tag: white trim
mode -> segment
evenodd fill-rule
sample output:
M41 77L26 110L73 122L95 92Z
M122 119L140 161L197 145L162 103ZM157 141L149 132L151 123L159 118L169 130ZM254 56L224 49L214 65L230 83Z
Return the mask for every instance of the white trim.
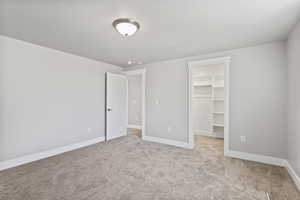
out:
M127 127L129 128L138 129L142 129L142 126L140 125L136 125L128 124Z
M231 150L229 151L224 152L225 156L231 157L233 158L237 158L245 160L253 161L267 164L279 166L285 166L286 164L286 163L285 159L283 159L275 157L268 156L255 154L247 153L246 152L232 151Z
M165 139L156 137L148 136L144 136L144 138L143 139L147 141L158 143L174 146L180 147L183 148L191 149L193 148L189 143L176 141L174 140Z
M188 141L189 145L192 146L194 145L194 134L192 128L192 104L193 96L192 98L193 92L192 71L192 65L196 63L197 64L203 65L212 64L218 64L222 63L225 64L224 85L225 90L224 109L224 153L229 151L229 129L230 131L229 122L230 118L229 117L229 108L230 92L229 88L230 70L229 71L230 65L230 61L231 59L228 55L227 57L223 57L217 58L199 60L193 61L189 61L188 64L188 117Z
M105 137L100 137L96 138L73 144L67 145L68 146L59 147L54 149L48 150L41 152L27 155L13 159L5 161L1 161L0 164L0 171L6 169L14 167L28 163L35 161L53 156L60 154L77 149L91 145L101 142L105 140Z
M224 152L225 156L233 158L237 158L239 159L253 161L267 164L274 165L278 166L285 167L293 180L298 190L300 191L300 178L295 171L292 166L287 160L280 158L262 155L248 153L235 151L226 151L228 152Z
M142 137L143 139L145 135L146 137L146 69L143 69L142 76Z
M120 74L113 72L106 72L108 75L122 78L126 79L126 76L124 74Z
M192 110L193 92L193 88L192 71L192 67L190 61L188 64L188 109L187 113L188 119L188 142L189 144L193 149L194 145L194 134L192 129L193 125L192 118Z
M107 138L106 137L106 142L107 142L114 139L122 137L127 135L127 131L123 132L122 131L121 135L115 135L111 137Z
M285 166L287 170L292 178L298 190L300 191L300 178L295 171L292 166L288 161L285 161Z
M126 77L126 123L128 127L129 117L128 115L129 111L129 99L127 98L129 98L128 94L129 88L129 82L127 76ZM127 129L126 127L125 135L129 134L127 133Z
M229 147L230 137L229 133L230 129L230 113L229 115L230 109L230 64L231 58L229 57L225 57L227 58L223 58L225 63L224 86L225 91L224 108L224 152L229 151Z
M145 139L143 138L147 135L145 134L146 128L146 69L144 68L142 69L140 69L127 71L124 73L128 76L135 75L142 75L142 124L141 128L142 132L142 138ZM128 99L127 101L129 102ZM128 113L127 114L128 116Z

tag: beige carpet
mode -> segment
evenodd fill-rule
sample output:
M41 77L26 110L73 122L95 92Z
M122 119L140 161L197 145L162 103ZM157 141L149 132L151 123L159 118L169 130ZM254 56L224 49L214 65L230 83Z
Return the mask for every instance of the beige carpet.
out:
M188 150L165 145L142 141L139 137L133 135L113 140L107 143L101 143L85 148L15 168L0 172L0 200L109 200L186 200L266 200L266 192L269 192L272 200L299 200L300 196L285 169L278 167L223 157L223 141L199 136L196 141L196 149Z

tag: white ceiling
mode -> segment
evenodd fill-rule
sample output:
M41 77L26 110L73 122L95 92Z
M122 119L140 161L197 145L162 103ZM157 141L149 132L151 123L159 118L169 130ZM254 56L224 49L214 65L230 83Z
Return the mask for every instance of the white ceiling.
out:
M286 39L288 33L299 18L300 10L300 0L164 0L0 0L0 34L27 41L44 46L121 66L128 66L128 60L139 61L146 63L167 59L183 57L220 50L241 47L276 40ZM115 31L111 24L113 20L126 17L134 19L140 23L141 29L132 37L124 38Z

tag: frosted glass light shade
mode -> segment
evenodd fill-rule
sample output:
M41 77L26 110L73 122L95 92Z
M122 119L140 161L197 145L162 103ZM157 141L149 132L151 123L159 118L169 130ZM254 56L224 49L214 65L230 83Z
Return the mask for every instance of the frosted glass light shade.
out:
M114 27L121 35L126 36L130 36L136 33L136 32L139 28L139 24L136 22L129 19L121 18L123 19L118 19L113 22L113 25Z

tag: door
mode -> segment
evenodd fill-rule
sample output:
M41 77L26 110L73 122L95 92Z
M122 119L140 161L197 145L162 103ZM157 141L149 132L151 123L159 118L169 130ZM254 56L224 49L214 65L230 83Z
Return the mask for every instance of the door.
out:
M112 139L126 135L127 131L127 90L128 84L126 76L110 73L106 73L106 139L107 141Z

